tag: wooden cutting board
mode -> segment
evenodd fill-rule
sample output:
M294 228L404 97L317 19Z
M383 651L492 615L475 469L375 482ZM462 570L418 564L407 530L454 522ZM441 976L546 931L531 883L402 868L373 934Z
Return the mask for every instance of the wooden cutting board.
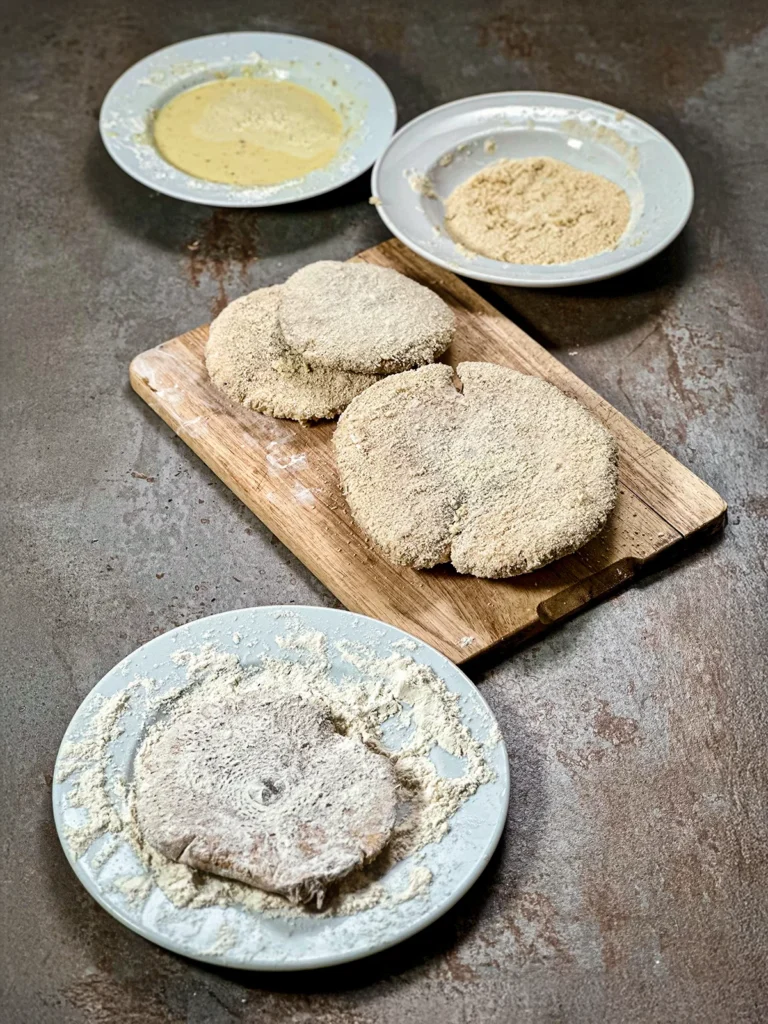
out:
M486 580L460 575L447 566L423 571L389 565L367 542L353 522L338 486L331 441L334 424L304 425L271 418L229 403L208 381L203 356L207 327L198 328L135 357L129 370L133 388L348 609L381 619L418 636L459 664L501 643L519 642L571 614L635 576L654 561L677 555L692 538L718 530L725 523L726 505L718 495L455 275L430 264L393 239L361 254L359 260L393 268L434 289L454 308L458 319L457 337L445 358L454 365L463 360L492 361L544 378L579 400L614 433L620 447L620 498L606 530L577 553L534 573L506 580Z

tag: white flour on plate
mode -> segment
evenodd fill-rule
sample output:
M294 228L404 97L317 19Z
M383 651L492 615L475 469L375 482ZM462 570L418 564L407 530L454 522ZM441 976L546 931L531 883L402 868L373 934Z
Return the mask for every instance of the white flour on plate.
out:
M158 692L163 683L139 678L117 694L101 701L85 737L64 747L57 776L59 782L75 776L66 804L85 813L85 821L67 829L64 835L75 857L81 857L99 837L110 834L106 844L90 859L91 867L102 867L122 841L129 843L145 870L139 875L118 877L111 885L131 903L142 903L157 886L176 907L240 906L271 916L287 917L348 915L379 905L396 905L424 893L432 883L431 871L420 862L420 850L446 835L454 812L482 785L496 777L487 755L501 737L492 726L483 742L473 737L461 720L457 697L432 670L403 653L403 641L387 657L379 657L363 645L337 641L335 651L351 669L340 683L333 682L326 635L312 631L290 633L276 640L287 656L261 658L253 666L243 666L237 657L209 645L173 656L175 661L186 666L187 682L164 693ZM110 765L110 747L123 731L122 714L130 707L143 708L151 729L163 729L163 716L189 687L205 688L207 698L254 690L266 696L298 693L326 708L339 730L390 756L402 798L392 840L374 862L344 879L322 913L291 905L281 896L201 872L167 859L144 841L136 822L132 780L122 780ZM431 758L437 747L458 760L463 772L456 777L443 776ZM383 884L387 871L409 857L408 871L398 889Z

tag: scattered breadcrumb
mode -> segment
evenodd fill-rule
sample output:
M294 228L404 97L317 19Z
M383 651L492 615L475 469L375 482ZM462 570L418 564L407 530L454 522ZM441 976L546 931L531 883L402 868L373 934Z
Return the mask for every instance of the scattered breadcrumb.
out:
M476 252L468 248L460 242L454 242L454 247L459 254L467 260L475 260L479 258L479 254Z
M413 171L408 173L407 178L412 190L429 199L437 199L438 197L432 181L428 175Z

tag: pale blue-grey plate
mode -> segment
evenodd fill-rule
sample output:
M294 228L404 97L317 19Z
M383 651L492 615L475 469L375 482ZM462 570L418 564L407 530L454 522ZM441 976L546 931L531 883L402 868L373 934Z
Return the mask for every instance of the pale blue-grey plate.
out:
M387 85L370 67L346 52L311 38L268 32L235 32L198 37L169 46L144 58L121 75L108 92L100 112L100 133L107 151L124 171L151 189L182 200L219 207L259 207L288 203L325 193L349 182L368 169L385 148L396 125L396 106ZM268 186L239 186L203 181L172 166L162 158L153 143L153 122L158 110L178 93L221 76L245 74L294 82L321 95L341 114L346 135L340 151L328 165L295 180Z
M96 685L73 717L61 746L82 738L103 698L128 690L135 679L149 677L160 682L157 697L187 682L184 668L173 661L172 654L210 644L237 655L246 666L265 655L286 657L286 649L277 644L277 637L303 629L321 630L328 639L334 680L339 682L353 670L334 651L335 640L363 644L381 657L397 651L433 668L449 689L458 694L461 720L484 746L496 778L480 786L451 818L448 834L420 851L418 863L432 872L432 884L418 896L397 904L382 904L352 915L309 919L267 917L242 907L177 908L154 884L148 897L137 903L114 886L122 878L140 879L147 872L126 842L104 834L78 857L67 840L67 829L82 824L83 809L71 806L68 797L78 780L78 772L60 782L57 760L53 789L54 816L61 843L72 868L86 889L111 916L142 936L177 953L227 967L275 971L316 968L346 962L381 951L417 933L445 913L472 886L490 860L504 827L509 795L509 776L506 750L489 707L469 678L442 654L400 630L373 619L344 611L313 607L278 606L236 610L201 619L157 637L125 658ZM123 732L109 746L106 782L119 785L131 779L133 760L147 728L164 711L155 704L154 711L139 697L130 696L119 722ZM381 882L396 893L406 886L410 871L408 857L384 875ZM431 757L442 774L457 775L456 761L436 748ZM224 928L228 937L225 950L217 939Z
M612 277L646 262L666 247L683 230L691 212L694 195L692 179L684 159L670 141L649 124L609 104L565 94L538 92L504 92L469 97L433 109L400 128L374 166L371 189L381 218L401 241L431 262L469 278L500 284L543 288L582 284ZM604 176L624 188L632 205L629 224L615 249L565 264L539 265L499 262L457 247L445 229L443 201L465 180L494 161L538 156L557 158L579 169Z

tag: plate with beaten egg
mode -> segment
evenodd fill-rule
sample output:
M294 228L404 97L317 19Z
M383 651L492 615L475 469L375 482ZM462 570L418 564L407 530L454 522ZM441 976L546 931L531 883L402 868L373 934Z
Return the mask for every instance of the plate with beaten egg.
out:
M221 207L259 207L293 202L328 192L356 178L373 164L389 142L396 125L396 106L387 85L372 69L350 54L322 42L303 37L267 32L234 32L191 39L155 52L130 68L113 84L100 110L100 132L107 151L124 171L151 189L186 201Z

